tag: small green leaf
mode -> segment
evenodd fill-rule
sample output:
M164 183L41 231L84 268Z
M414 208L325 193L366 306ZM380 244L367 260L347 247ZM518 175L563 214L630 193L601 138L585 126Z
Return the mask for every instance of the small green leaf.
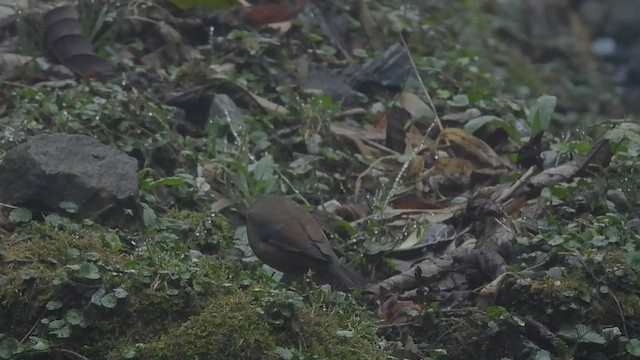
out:
M8 337L0 340L0 358L7 359L13 358L15 354L16 355L24 351L24 346L17 340L11 337Z
M57 214L48 214L50 215L46 215L44 219L45 223L54 227L58 227L63 225L66 221L65 218L64 218Z
M28 269L21 272L21 279L26 280L27 280L39 277L38 276L38 274L33 270Z
M51 311L54 310L60 309L63 305L63 302L59 301L49 301L46 305L46 309Z
M142 204L143 208L143 221L146 227L157 229L163 229L165 226L164 222L157 216L154 210L150 208L147 204Z
M109 233L105 234L103 243L108 246L111 250L116 251L120 251L118 250L122 249L123 245L118 235L113 233Z
M447 105L454 107L464 107L469 105L469 100L466 94L459 94L458 95L454 95L451 100L447 101Z
M279 356L279 358L286 360L290 360L294 358L294 353L289 349L278 346L273 350L273 351L275 355Z
M128 292L122 288L117 288L113 290L113 292L115 297L121 299L125 298L128 296Z
M65 319L68 324L74 325L78 325L82 324L85 320L85 318L83 314L80 310L76 309L71 309L65 314Z
M635 338L631 339L630 339L629 343L626 345L626 349L629 354L635 357L640 357L640 339Z
M47 325L49 329L55 330L60 329L66 325L66 324L65 320L61 319L57 319L59 320L54 320L49 322Z
M58 205L60 208L64 210L68 213L73 214L77 213L79 209L78 205L72 202L67 201L63 201L58 204Z
M111 309L116 307L118 298L113 294L108 294L104 296L103 296L100 301L101 305L107 308Z
M79 257L80 255L80 250L76 248L70 247L71 248L67 248L65 252L68 257L72 259L75 259Z
M577 324L575 328L562 330L557 334L570 340L582 343L605 344L607 340L602 336L589 327L581 324Z
M535 360L551 360L552 358L550 352L546 350L540 350L536 352L533 358Z
M135 348L129 348L127 349L126 349L121 352L121 357L124 359L131 359L135 358L136 355Z
M185 179L182 177L174 176L172 177L165 177L158 180L152 181L147 182L145 186L144 185L144 189L148 191L152 191L156 189L157 187L162 185L169 186L176 186L181 185L185 183Z
M55 335L59 338L66 338L70 337L72 330L70 326L69 325L65 325L59 329L51 331L50 330L50 334Z
M273 159L270 155L266 155L259 160L255 165L254 172L256 179L263 181L269 181L275 177L275 163Z
M174 296L178 295L180 290L171 288L166 291L167 295Z
M86 278L89 279L99 279L100 277L99 271L97 267L93 264L85 262L85 263L80 264L79 268L78 270L81 276Z
M9 221L13 223L18 223L27 222L31 220L32 218L32 213L29 209L23 208L17 208L13 210L12 210L9 215Z
M101 257L99 253L95 252L88 252L85 254L85 258L90 261L94 262L99 260Z
M32 342L30 346L32 350L41 351L45 351L49 350L50 346L48 341L45 339L38 337L34 336L30 336L29 338Z

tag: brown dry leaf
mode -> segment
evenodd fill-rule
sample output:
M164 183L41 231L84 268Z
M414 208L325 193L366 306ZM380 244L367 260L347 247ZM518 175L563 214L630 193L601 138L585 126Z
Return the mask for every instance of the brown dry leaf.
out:
M293 22L289 20L290 21L286 21L270 24L269 23L268 27L274 29L280 33L280 34L284 34L290 30L293 24Z
M478 169L471 161L461 158L439 158L434 161L434 168L443 171L447 173L460 173L469 174Z
M404 91L400 95L398 102L404 109L410 113L413 119L419 119L424 117L430 120L434 118L434 113L430 107L425 103L416 95L410 92Z
M396 275L389 277L378 284L379 286L390 289L396 289L400 291L404 291L414 289L418 284L417 274L419 274L420 284L426 284L433 281L437 281L440 275L449 271L453 263L453 259L448 256L440 258L427 258L408 270Z
M414 312L418 315L422 310L422 305L415 303L411 301L397 301L397 302L386 305L386 310L384 314L384 324L398 324L405 323L414 318L416 316L410 313Z
M246 24L253 26L260 26L293 20L306 6L306 2L303 3L296 6L289 6L281 4L264 4L251 6L243 9L243 17Z
M411 177L412 176L417 176L421 174L424 169L427 158L426 156L419 155L412 158L411 158L408 170L407 171L407 175Z
M335 213L342 218L347 221L354 221L363 218L371 213L371 208L363 204L355 203L348 204L343 204L336 208Z
M266 111L278 116L283 116L288 113L287 109L280 105L271 101L251 92L251 91L245 89L246 92Z
M362 128L351 125L346 122L333 122L330 126L330 131L337 135L346 137L354 141L358 139L377 149L391 154L398 155L398 153L391 150L382 145L377 143L385 140L386 135L384 130L368 127L370 128ZM410 130L407 136L407 140L413 147L421 146L426 149L430 149L432 150L436 148L436 144L433 140L424 138L422 135L419 135L419 131Z
M334 134L347 137L351 139L372 140L383 141L385 137L384 131L376 129L370 129L366 130L362 128L348 124L347 122L334 122L330 124L330 129Z
M417 210L425 210L440 209L444 208L440 204L427 201L423 199L413 198L405 200L396 202L393 206L394 209L403 209L410 210L408 209Z
M448 141L456 144L465 150L470 155L476 156L480 160L492 166L499 166L499 165L512 168L512 165L507 161L498 156L492 148L483 141L461 129L455 128L446 128L441 131L437 141Z
M419 219L420 222L438 223L443 222L453 217L463 210L466 206L462 205L454 205L446 208L434 209L386 209L381 215L377 213L370 216L374 216L381 217L381 219L386 221L397 217L406 216L411 216ZM362 219L355 222L360 223L366 219Z

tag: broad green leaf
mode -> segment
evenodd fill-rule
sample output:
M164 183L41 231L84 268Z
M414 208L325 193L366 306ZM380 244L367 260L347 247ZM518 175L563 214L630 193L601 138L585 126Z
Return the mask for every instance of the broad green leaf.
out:
M29 269L25 270L20 273L21 275L21 279L26 280L27 280L39 277L38 276L37 272L33 271L35 270L33 270Z
M59 319L58 320L54 320L49 322L47 325L49 329L51 329L55 330L60 329L66 325L66 324L65 320Z
M66 338L70 337L72 331L71 326L67 325L65 325L59 329L51 331L50 330L50 334L55 335L59 338Z
M64 224L66 219L57 214L48 214L50 215L46 215L44 219L45 223L54 227L58 227Z
M547 129L550 123L552 114L553 114L557 101L557 97L548 95L543 95L537 99L534 105L532 106L528 121L532 134L537 134L539 131Z
M458 95L454 95L451 100L447 101L447 104L453 107L464 107L469 105L469 100L466 94L459 94Z
M30 346L32 350L41 351L45 351L49 350L50 346L48 341L45 339L38 337L34 336L30 336L29 338L32 342Z
M120 299L125 298L128 296L128 292L122 288L117 288L113 290L113 292L115 297Z
M628 344L626 345L626 349L629 354L635 357L640 357L640 339L635 338L630 340Z
M80 264L79 269L78 269L81 276L90 279L99 279L100 277L99 271L97 267L93 264L85 262L85 263Z
M116 307L118 298L113 294L108 294L103 297L102 297L100 301L101 305L107 308L111 309Z
M9 217L10 222L15 223L29 222L32 218L32 213L29 209L23 208L16 208L10 212Z
M58 204L59 207L69 213L73 214L77 213L79 209L78 205L72 202L67 201L63 201Z
M8 337L0 340L0 358L7 359L13 358L15 354L16 355L24 351L24 346L15 339L11 337Z
M275 163L273 159L269 154L263 157L256 163L254 171L256 179L263 181L269 181L275 177L274 173L275 171Z
M278 357L284 360L290 360L294 358L294 354L290 349L277 346L273 351Z
M74 325L78 325L82 324L85 320L85 318L83 314L80 310L76 309L71 309L65 314L65 319L68 324Z
M49 301L46 305L46 309L52 311L50 310L55 310L59 309L63 306L63 302L59 301Z
M599 334L589 327L581 324L579 324L574 327L576 328L567 329L560 331L558 335L577 342L586 343L601 344L605 344L606 342L605 338Z
M119 251L123 246L122 242L120 241L120 237L116 234L112 233L108 233L106 234L105 234L103 243L108 246L111 250L115 251Z

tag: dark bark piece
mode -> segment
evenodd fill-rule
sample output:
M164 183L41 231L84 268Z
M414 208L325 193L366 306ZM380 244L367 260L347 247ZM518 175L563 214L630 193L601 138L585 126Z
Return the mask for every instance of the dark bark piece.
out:
M406 131L408 123L411 121L411 116L408 111L398 106L393 106L386 111L387 122L385 142L385 146L392 150L402 154L405 152L406 144Z
M44 15L43 20L50 53L61 63L77 75L84 77L95 78L100 78L108 76L111 71L111 65L105 60L97 56L89 38L83 34L77 12L74 6L66 5L51 10Z

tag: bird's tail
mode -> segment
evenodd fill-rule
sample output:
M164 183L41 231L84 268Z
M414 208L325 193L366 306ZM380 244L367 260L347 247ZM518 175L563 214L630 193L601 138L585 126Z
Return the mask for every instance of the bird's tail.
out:
M336 259L334 262L332 262L328 268L328 272L330 273L332 278L329 282L332 286L336 287L342 290L353 290L366 284L366 279L348 266L342 263Z

